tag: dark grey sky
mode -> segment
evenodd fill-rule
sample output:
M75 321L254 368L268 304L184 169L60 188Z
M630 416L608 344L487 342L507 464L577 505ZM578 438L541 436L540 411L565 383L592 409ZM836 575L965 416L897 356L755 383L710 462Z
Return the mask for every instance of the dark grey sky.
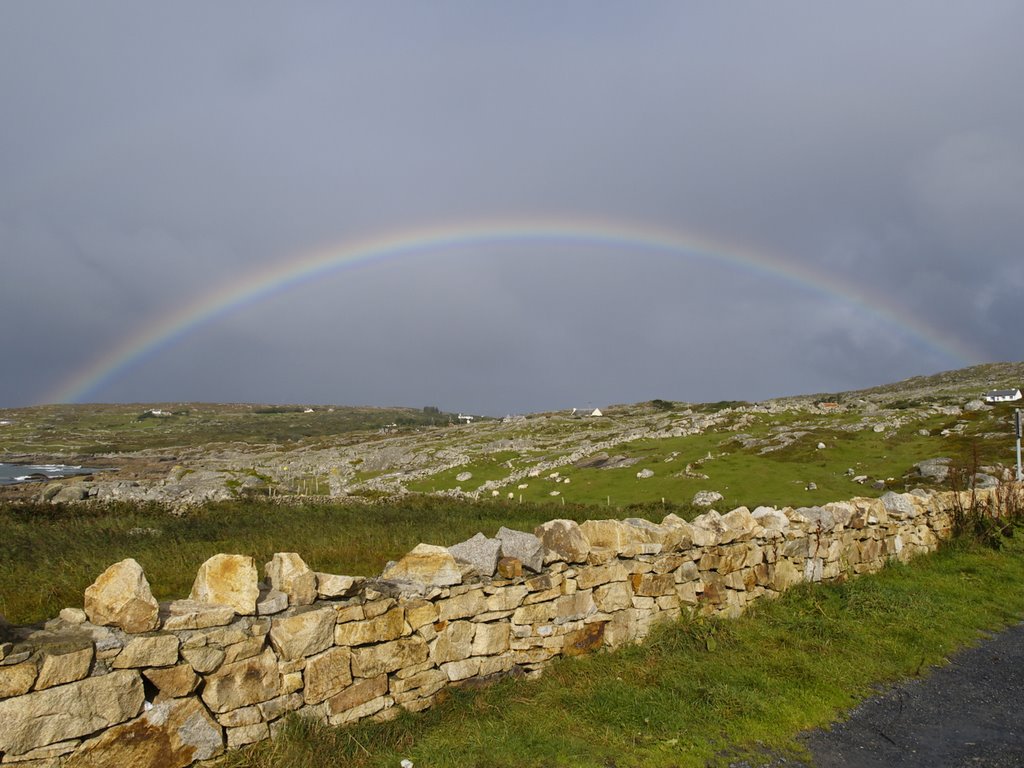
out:
M830 288L824 292L726 260L701 260L630 246L529 240L440 248L341 270L205 324L74 395L92 401L239 401L426 405L491 414L650 399L718 400L849 389L989 360L1022 359L1024 256L1024 2L847 2L695 3L513 2L11 2L0 3L0 322L4 343L0 406L20 406L64 395L135 334L206 295L322 248L429 227L452 227L494 220L585 220L724 243Z

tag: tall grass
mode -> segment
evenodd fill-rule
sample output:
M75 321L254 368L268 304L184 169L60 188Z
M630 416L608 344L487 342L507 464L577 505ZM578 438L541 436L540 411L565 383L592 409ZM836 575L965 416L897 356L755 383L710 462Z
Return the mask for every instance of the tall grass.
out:
M526 530L555 516L552 506L490 502L472 503L440 498L412 497L404 501L373 504L275 504L261 501L216 503L181 516L169 515L162 507L121 504L101 506L0 505L0 612L13 624L33 623L55 616L63 607L81 606L84 591L108 565L131 556L143 566L156 598L163 600L188 596L198 565L219 552L253 555L260 567L277 551L297 551L314 570L350 575L378 575L388 560L400 557L421 542L450 546L480 531L491 536L502 526ZM608 516L608 511L568 505L558 508L558 516L575 519ZM626 514L660 519L669 511L680 511L678 507L631 507Z
M538 681L508 680L484 690L457 690L431 711L386 722L335 729L293 716L277 739L221 759L228 768L394 768L404 757L429 768L475 766L529 768L533 766L691 766L724 765L768 750L782 756L801 755L798 732L830 723L882 683L924 672L957 648L977 640L981 631L1002 627L1024 615L1024 548L1016 538L999 552L977 544L952 546L940 553L842 584L797 588L733 621L690 620L660 627L644 644L611 653L558 661Z

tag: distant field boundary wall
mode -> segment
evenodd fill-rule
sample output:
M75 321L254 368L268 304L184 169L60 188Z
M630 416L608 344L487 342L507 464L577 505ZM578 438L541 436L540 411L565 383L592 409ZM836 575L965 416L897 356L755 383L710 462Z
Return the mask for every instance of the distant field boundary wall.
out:
M688 523L671 514L659 525L644 520L550 521L527 533L501 529L495 539L481 535L448 549L422 544L373 580L312 572L295 553L279 553L266 565L262 582L252 557L218 554L200 568L190 598L157 605L140 566L130 559L109 567L85 593L84 609L67 609L43 627L5 628L10 641L0 644L0 764L27 768L130 765L136 768L184 766L272 736L290 711L337 725L428 708L447 687L507 675L537 675L553 659L642 641L656 623L676 620L687 612L736 616L755 600L776 596L798 583L835 580L882 569L890 559L904 560L933 550L950 535L952 512L969 504L968 494L916 492L850 500L801 509L739 508L724 515L711 511ZM976 501L993 509L1000 499L997 491L977 491Z

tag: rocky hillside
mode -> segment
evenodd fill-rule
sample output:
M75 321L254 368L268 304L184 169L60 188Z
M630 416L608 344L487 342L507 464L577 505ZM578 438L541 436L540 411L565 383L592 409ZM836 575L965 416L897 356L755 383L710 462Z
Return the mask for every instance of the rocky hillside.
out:
M370 499L420 493L511 502L525 501L615 506L664 503L801 505L945 481L947 472L933 468L959 462L998 479L1013 465L1012 405L987 406L980 398L989 389L1018 387L1024 380L1024 363L998 363L953 371L860 391L785 398L765 402L700 404L664 401L603 407L601 417L558 411L464 424L436 411L234 405L144 406L56 406L0 412L0 451L4 461L46 461L116 467L119 471L53 482L4 487L6 496L60 501L103 500L154 501L176 506L249 496Z

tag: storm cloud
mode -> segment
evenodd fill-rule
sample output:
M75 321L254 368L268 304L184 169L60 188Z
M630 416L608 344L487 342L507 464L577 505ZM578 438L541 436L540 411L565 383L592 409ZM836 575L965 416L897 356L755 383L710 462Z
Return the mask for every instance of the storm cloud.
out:
M660 398L697 401L845 390L984 361L1019 359L1024 271L1024 101L1016 96L1024 70L1024 4L991 0L972 3L486 3L40 2L0 7L0 322L5 342L0 408L26 405L66 394L89 401L233 401L408 405L497 414ZM458 230L485 222L584 221L714 244L710 259L620 242L520 238L433 246L351 265L223 314L80 389L70 387L142 328L154 327L186 306L311 253L427 228Z

